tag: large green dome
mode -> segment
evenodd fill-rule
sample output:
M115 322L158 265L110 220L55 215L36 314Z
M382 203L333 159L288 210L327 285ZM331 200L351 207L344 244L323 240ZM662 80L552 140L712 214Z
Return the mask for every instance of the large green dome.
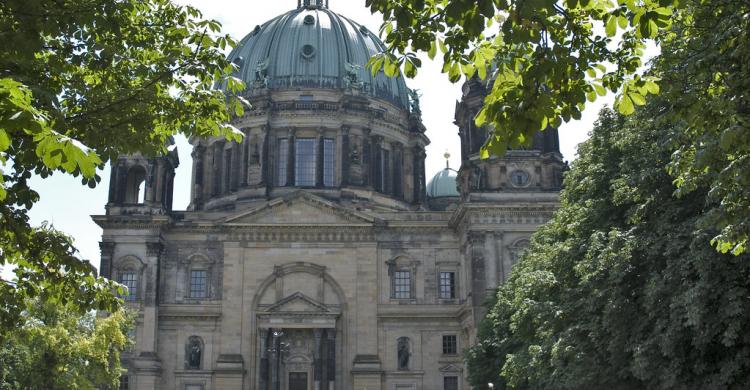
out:
M386 100L404 109L408 107L408 90L402 77L389 78L381 72L375 77L364 67L370 57L386 48L380 39L365 27L331 11L320 1L307 1L296 9L275 18L257 27L241 41L229 56L229 60L239 66L238 77L247 83L247 90L252 95L266 88L274 90L308 88L315 88L343 90L353 88L367 95Z

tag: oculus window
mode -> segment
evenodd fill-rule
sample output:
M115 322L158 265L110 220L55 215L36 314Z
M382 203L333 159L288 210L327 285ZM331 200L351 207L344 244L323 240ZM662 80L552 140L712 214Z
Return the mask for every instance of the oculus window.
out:
M308 187L316 186L316 141L314 138L298 138L295 142L295 186Z
M514 170L510 176L512 185L517 187L521 187L526 186L529 182L530 177L528 173L523 170Z

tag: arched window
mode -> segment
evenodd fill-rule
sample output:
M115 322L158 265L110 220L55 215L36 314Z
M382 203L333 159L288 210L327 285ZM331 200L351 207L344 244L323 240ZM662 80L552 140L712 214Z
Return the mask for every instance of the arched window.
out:
M125 203L132 204L143 204L145 200L145 188L146 170L141 166L134 166L128 170L125 194Z

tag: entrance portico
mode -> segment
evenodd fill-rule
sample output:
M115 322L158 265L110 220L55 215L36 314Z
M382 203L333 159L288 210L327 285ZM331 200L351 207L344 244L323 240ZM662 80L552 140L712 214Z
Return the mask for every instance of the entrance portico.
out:
M268 307L258 315L258 329L259 381L258 385L260 390L335 390L337 337L337 320L341 314L339 308L326 305L298 292Z

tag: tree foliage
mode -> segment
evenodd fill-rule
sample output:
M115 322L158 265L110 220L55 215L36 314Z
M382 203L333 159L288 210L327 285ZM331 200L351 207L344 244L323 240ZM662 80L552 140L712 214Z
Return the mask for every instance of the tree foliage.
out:
M666 125L658 118L669 105L659 97L627 119L610 111L603 112L590 138L579 150L580 155L566 177L561 207L551 222L534 235L530 246L507 283L498 288L497 301L484 322L479 344L468 353L471 382L480 389L501 377L499 389L649 389L660 390L695 389L738 390L750 387L750 302L750 257L718 254L707 241L716 232L702 222L719 204L710 200L707 187L698 187L681 197L675 197L672 178L666 170L685 128L680 124Z
M0 281L0 315L4 331L17 320L25 297L39 296L88 308L95 307L116 311L116 302L109 292L111 287L104 280L95 278L93 269L75 258L75 250L67 239L46 228L31 228L27 212L40 197L27 184L32 175L46 177L56 172L72 174L92 188L100 181L95 170L117 155L137 151L147 154L164 153L172 135L179 132L188 136L223 136L237 140L241 135L227 124L233 115L242 115L244 101L237 96L227 96L215 87L221 83L233 94L245 86L231 75L235 68L223 55L225 47L235 44L229 37L220 34L220 23L203 19L197 9L173 5L169 0L2 0L0 4L0 142L0 265L16 267L17 281Z
M27 302L28 306L24 313L24 323L7 338L0 338L0 390L34 390L38 389L57 390L69 389L96 390L103 386L116 389L121 372L120 355L130 344L127 335L133 321L123 310L108 317L95 317L91 312L81 316L77 308L36 300Z
M369 66L374 73L381 69L391 76L402 72L414 77L421 62L415 53L426 52L431 59L442 52L443 70L451 81L474 77L488 80L492 87L475 121L494 130L483 149L483 157L502 153L508 148L530 143L534 133L550 125L556 127L572 119L579 119L585 106L610 91L619 93L614 107L622 114L631 114L649 97L668 87L669 111L662 116L668 121L684 123L687 127L669 167L681 195L705 184L721 206L713 211L711 223L720 230L711 240L721 252L739 254L745 250L750 234L750 198L746 195L750 177L750 105L747 95L750 84L750 32L749 2L745 0L523 0L366 0L371 9L384 14L383 34L388 49L371 60ZM661 46L662 70L645 76L640 75L644 44L654 38ZM670 88L675 82L683 88Z

